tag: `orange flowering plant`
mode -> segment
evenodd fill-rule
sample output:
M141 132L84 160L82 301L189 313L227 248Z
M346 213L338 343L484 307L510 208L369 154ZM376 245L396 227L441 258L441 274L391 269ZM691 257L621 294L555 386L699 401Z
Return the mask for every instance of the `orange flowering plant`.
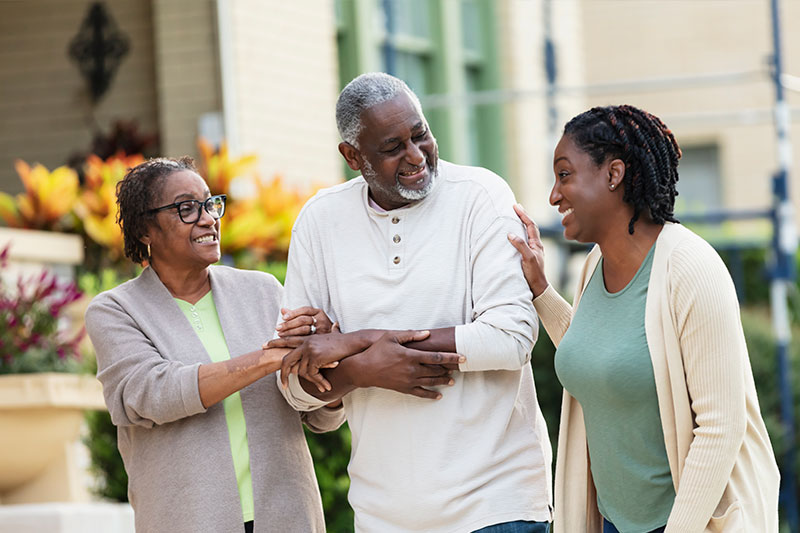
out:
M38 163L32 167L22 160L16 160L15 168L24 186L24 192L14 197L6 193L0 192L0 216L8 227L59 231L72 229L73 221L69 218L79 191L78 175L73 169L63 166L51 171Z
M122 233L116 220L118 210L116 202L116 186L129 169L143 162L144 158L140 155L127 156L120 153L105 160L93 155L87 157L85 168L85 181L74 207L74 211L83 223L83 230L90 239L106 249L112 261L122 260L124 246Z
M202 139L199 143L200 160L198 167L202 176L206 179L212 194L228 194L228 205L222 223L221 247L223 254L232 256L238 265L252 268L263 261L283 261L287 258L292 226L303 205L317 188L304 189L288 187L279 175L268 181L263 180L255 170L257 159L255 155L246 155L239 158L232 158L224 144L217 150Z

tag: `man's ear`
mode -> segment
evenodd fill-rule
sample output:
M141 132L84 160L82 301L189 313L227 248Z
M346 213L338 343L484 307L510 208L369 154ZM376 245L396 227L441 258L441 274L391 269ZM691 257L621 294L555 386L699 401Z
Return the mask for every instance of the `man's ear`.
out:
M347 142L341 142L338 146L339 151L345 159L350 168L355 171L361 170L362 166L362 159L359 150Z

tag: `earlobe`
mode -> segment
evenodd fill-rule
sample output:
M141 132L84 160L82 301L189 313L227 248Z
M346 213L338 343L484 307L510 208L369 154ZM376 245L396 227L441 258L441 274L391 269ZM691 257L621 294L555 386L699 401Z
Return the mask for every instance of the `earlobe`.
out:
M623 181L625 173L625 165L623 161L619 159L615 159L609 163L608 170L608 179L609 189L613 191L621 185Z
M348 165L352 170L357 171L361 169L361 156L359 151L349 143L345 142L341 142L338 146L339 151L345 159Z

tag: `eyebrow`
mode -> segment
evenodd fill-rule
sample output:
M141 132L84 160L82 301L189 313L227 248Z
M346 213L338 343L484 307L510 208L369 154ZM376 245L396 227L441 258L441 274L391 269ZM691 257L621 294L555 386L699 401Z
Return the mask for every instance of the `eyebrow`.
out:
M379 147L383 147L383 146L391 144L400 142L400 139L397 137L393 137L382 141L379 145ZM424 129L424 124L421 120L415 124L411 129L412 132L422 129Z
M195 199L191 193L181 193L174 198L174 202L178 202L181 198ZM210 192L207 188L204 192L204 194L208 197L212 196Z
M557 163L562 160L569 162L568 158L565 156L561 156L554 160L553 164L555 165Z

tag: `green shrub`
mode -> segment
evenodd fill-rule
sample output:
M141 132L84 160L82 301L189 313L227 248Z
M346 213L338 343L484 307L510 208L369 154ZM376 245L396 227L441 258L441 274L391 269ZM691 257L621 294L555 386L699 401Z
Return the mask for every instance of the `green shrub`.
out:
M778 380L778 366L776 344L767 306L742 308L742 319L761 410L779 464L783 472L785 452L790 444L786 437L782 423L780 403L780 392ZM790 349L791 386L793 393L794 428L800 428L800 326L794 324ZM791 471L795 480L800 479L800 456L797 456ZM796 429L792 444L797 451L800 446L800 439ZM800 498L796 504L800 506Z

